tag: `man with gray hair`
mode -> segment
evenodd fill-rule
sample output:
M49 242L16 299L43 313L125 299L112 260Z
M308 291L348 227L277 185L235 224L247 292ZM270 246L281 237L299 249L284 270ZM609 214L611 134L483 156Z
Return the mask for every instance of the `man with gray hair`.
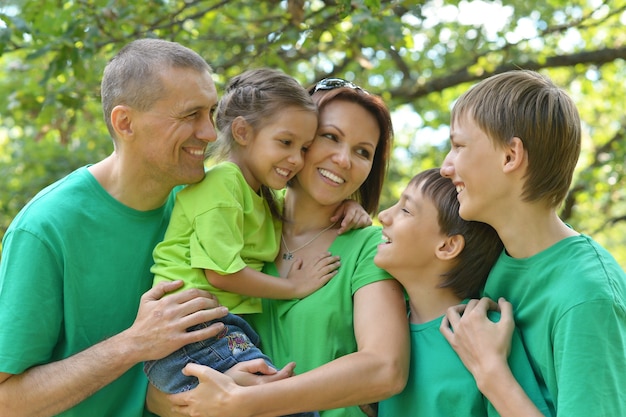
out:
M204 177L204 155L207 144L217 139L212 117L218 98L209 65L196 53L174 42L144 38L128 44L107 64L102 81L102 102L105 121L114 143L114 153L97 163L80 168L38 193L16 217L4 236L0 278L0 398L3 415L140 417L148 414L144 409L147 382L141 362L162 357L187 344L214 336L223 328L222 323L190 333L186 328L223 316L227 312L210 293L193 289L162 297L182 286L178 280L151 288L152 249L163 237L173 204L173 189L178 185L195 183Z

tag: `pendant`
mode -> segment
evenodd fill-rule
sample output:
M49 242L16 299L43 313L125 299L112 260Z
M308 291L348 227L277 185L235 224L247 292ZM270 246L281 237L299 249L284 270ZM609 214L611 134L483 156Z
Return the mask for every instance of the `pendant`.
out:
M284 261L285 260L292 260L293 258L293 257L292 253L288 252L284 253L282 257Z

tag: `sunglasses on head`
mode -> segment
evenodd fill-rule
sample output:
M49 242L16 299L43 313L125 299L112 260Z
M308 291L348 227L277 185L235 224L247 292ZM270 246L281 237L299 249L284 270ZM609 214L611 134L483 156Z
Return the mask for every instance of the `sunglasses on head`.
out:
M309 90L309 94L312 95L318 91L331 90L339 88L348 88L352 89L359 90L367 94L369 94L368 92L355 84L349 81L343 79L337 78L325 78L320 81L313 87Z

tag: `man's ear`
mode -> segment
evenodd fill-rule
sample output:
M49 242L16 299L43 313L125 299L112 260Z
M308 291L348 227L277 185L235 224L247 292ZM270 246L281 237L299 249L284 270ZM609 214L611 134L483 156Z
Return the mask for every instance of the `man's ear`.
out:
M241 116L237 116L233 121L231 125L231 131L234 139L239 145L244 146L248 145L252 139L253 134L252 126Z
M132 137L133 133L132 118L132 110L128 106L122 105L118 105L113 108L111 114L111 124L118 138L125 138Z
M504 172L512 172L520 169L525 167L527 162L527 152L525 148L522 140L518 137L513 137L504 147L505 156L504 167Z
M455 258L460 254L464 247L465 243L464 237L459 234L450 236L446 236L440 243L436 249L436 256L441 260L451 260Z

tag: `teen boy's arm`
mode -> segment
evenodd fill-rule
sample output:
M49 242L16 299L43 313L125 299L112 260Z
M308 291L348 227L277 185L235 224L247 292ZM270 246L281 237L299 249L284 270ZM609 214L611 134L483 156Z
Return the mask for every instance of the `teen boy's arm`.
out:
M544 417L543 413L539 410L516 379L508 363L514 326L512 307L506 300L500 299L497 304L488 297L480 300L472 300L466 305L450 307L440 326L441 332L459 356L465 366L475 378L478 389L490 402L502 417ZM492 322L487 316L488 310L498 310L502 313L499 322Z
M551 337L552 350L543 361L550 361L552 370L546 369L545 381L552 394L557 416L584 417L591 415L614 416L626 416L626 392L623 388L626 383L626 310L624 302L614 302L600 298L576 305L558 319L558 325L552 330ZM499 404L512 405L521 399L519 385L505 375L511 371L504 359L508 346L502 328L486 319L482 311L490 300L484 298L472 314L467 311L460 317L458 311L448 310L447 319L453 330L441 328L444 334L475 378L481 391L495 405ZM503 312L502 316L512 322L512 313ZM619 299L620 291L615 291L615 300ZM500 308L510 303L499 301ZM618 284L612 289L617 290ZM457 338L454 333L462 337Z

